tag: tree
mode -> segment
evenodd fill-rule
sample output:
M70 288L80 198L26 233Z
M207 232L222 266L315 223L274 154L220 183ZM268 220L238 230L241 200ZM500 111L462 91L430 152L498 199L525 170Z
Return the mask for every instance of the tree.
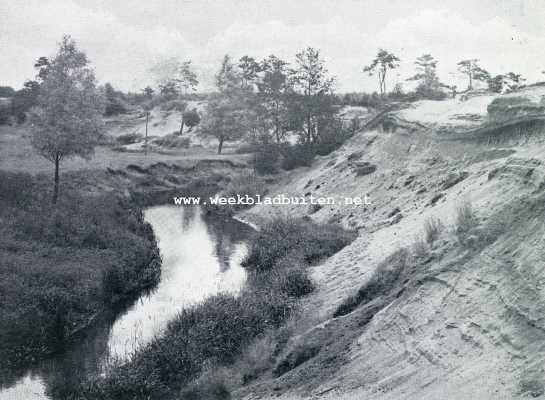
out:
M65 159L76 156L87 158L91 157L100 138L103 126L102 115L104 108L102 97L96 87L96 80L85 53L78 49L75 42L68 36L64 36L59 46L58 52L51 61L47 74L40 88L40 93L38 97L38 106L32 116L33 127L32 132L32 144L39 154L54 164L55 168L54 177L53 203L57 202L59 190L59 175L60 163Z
M45 79L47 75L48 69L50 65L49 59L47 57L41 56L43 57L39 57L34 66L38 71L37 76L38 79L41 83Z
M204 134L216 137L218 140L218 148L217 153L221 154L225 141L235 140L243 137L248 130L248 119L243 106L234 98L230 98L221 94L215 94L209 101L206 108L206 116L201 129Z
M239 61L239 66L241 78L241 84L244 88L244 86L253 86L256 80L261 69L260 66L253 57L243 56Z
M238 139L245 135L249 130L250 120L248 110L248 97L249 91L241 85L241 77L233 64L229 56L225 54L219 71L216 75L216 85L218 89L218 93L212 96L207 104L205 118L201 130L205 134L217 137L218 141L218 154L221 154L225 141Z
M291 115L295 118L295 123L301 125L303 136L303 141L307 144L317 141L320 133L320 127L325 116L329 117L332 110L332 92L335 80L329 76L324 61L320 55L320 51L311 47L309 47L304 50L296 54L296 68L291 71L290 79L294 86L299 91L291 96L290 103L292 107ZM303 118L301 119L296 117L299 115Z
M162 96L166 98L172 99L178 97L179 93L179 90L175 81L168 81L161 84L159 86L159 90Z
M8 86L0 86L0 97L6 97L4 98L12 97L14 96L16 92L15 91L12 87Z
M487 82L491 77L489 72L482 68L478 65L479 61L478 59L466 59L458 62L458 69L460 72L468 77L468 86L467 90L472 90L474 81L480 81Z
M151 99L152 99L154 93L154 89L149 86L146 86L142 91L145 96L148 100Z
M287 62L286 62L272 55L261 61L260 69L263 73L262 79L257 83L260 108L258 112L270 125L277 144L283 140L288 123L287 119L288 109L287 98L292 90L292 87L288 78Z
M374 60L368 66L364 67L363 72L367 73L371 76L376 73L378 77L380 94L382 95L386 94L387 90L386 83L386 78L388 70L397 68L400 60L398 57L384 49L379 49L379 50Z
M445 96L441 88L446 86L441 84L437 75L436 70L438 61L430 54L425 54L415 59L417 73L413 76L407 79L410 80L414 80L419 82L415 92L422 97L432 99L441 98Z
M121 98L122 93L116 91L110 83L106 83L104 86L104 90L105 102L106 100L104 115L109 116L121 114L127 111L123 102Z
M226 54L223 58L219 72L215 75L215 84L219 91L224 93L235 90L242 87L241 83L242 79L232 62L230 56Z
M508 72L508 73L504 75L504 80L506 87L507 85L508 90L512 91L517 89L521 87L523 83L526 79L522 77L522 75L521 74L517 74L513 72Z
M154 65L150 70L151 74L155 76L155 79L160 92L164 96L171 98L177 97L180 93L187 94L190 90L194 91L199 84L196 73L192 70L191 61L181 62L175 58L169 58Z
M178 75L175 79L181 89L183 94L187 95L188 90L195 91L199 83L196 73L192 70L191 65L191 61L184 61L180 66L178 71Z
M191 109L193 110L186 110L183 114L183 120L185 124L186 125L191 129L200 123L201 119L199 114L196 109Z

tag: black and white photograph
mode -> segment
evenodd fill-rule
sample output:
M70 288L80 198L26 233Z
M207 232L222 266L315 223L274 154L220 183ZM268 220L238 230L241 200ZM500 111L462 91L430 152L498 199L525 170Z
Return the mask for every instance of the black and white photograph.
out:
M0 0L0 400L520 400L545 398L545 0Z

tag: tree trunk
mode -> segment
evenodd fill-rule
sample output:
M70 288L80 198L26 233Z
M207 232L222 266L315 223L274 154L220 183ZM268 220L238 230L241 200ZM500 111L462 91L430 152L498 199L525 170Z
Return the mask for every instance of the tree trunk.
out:
M181 124L179 132L179 136L182 136L185 122L183 116L182 119Z
M218 150L218 154L221 154L222 149L224 140L224 137L222 136L219 137Z
M147 157L148 139L148 129L149 115L149 111L147 111L146 114L146 118L145 135L145 154Z
M54 183L54 187L53 198L52 200L53 204L56 204L58 199L59 185L59 170L60 158L58 154L55 157L55 166Z

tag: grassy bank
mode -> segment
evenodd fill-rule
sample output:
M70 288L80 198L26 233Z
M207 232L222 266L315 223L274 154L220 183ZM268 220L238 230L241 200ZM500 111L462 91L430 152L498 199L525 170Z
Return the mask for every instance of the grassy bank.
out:
M334 227L320 226L304 220L291 221L277 220L264 227L255 237L245 264L249 274L247 285L239 296L220 294L180 313L168 326L165 332L150 343L136 352L128 362L112 366L106 377L93 379L82 390L81 396L90 399L172 398L180 395L184 398L212 398L229 396L229 391L223 384L202 373L223 366L237 364L250 345L261 337L277 330L297 310L298 298L311 292L314 286L307 273L309 263L319 258L329 256L349 243L355 237ZM248 370L242 380L253 379L259 374L258 370Z
M64 192L56 206L52 206L48 189L42 182L49 181L26 174L0 172L0 235L3 239L0 245L0 334L0 351L1 367L9 369L18 364L24 364L58 348L76 331L85 325L104 308L128 299L141 290L154 284L160 274L160 260L151 227L143 221L142 212L115 195L84 196L73 191Z

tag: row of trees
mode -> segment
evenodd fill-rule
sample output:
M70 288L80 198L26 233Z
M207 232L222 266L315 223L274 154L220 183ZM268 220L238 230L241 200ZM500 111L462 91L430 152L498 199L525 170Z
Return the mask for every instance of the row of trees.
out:
M244 56L235 64L227 54L223 59L220 69L216 76L216 84L217 92L210 96L202 129L204 133L218 137L218 154L222 151L223 143L227 140L238 139L245 135L251 137L253 142L260 141L282 143L288 130L298 132L301 142L308 145L317 144L325 138L329 129L335 122L335 113L333 92L335 80L329 74L319 50L309 47L296 54L295 64L292 68L287 62L273 55L259 61L249 56Z
M521 75L511 72L504 74L493 75L479 65L479 59L465 59L457 63L458 71L468 79L468 83L467 90L473 90L475 82L485 82L490 90L496 92L501 92L505 90L513 90L519 87L525 80ZM456 86L450 86L440 82L437 75L437 67L438 61L430 54L425 54L417 58L415 62L417 73L406 80L418 82L416 93L426 98L435 98L446 89L456 93ZM363 72L377 76L379 84L379 91L381 95L387 94L386 78L389 71L399 67L400 59L392 53L384 49L380 49L375 57L369 65L363 68Z

